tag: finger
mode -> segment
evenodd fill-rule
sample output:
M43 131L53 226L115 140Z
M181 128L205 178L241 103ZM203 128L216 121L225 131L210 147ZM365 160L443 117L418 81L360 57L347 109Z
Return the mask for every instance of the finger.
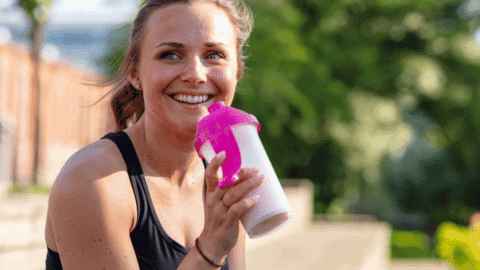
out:
M222 199L223 203L227 206L232 205L236 202L240 200L247 194L258 187L263 183L264 176L263 175L259 175L254 177L249 177L248 179L241 183L229 188L229 189L224 195Z
M207 187L207 192L213 192L218 184L219 180L217 173L226 158L225 151L222 151L216 155L208 166L205 172L206 183Z
M245 168L243 168L238 174L238 180L232 185L234 185L244 180L257 176L259 174L259 170L257 168L247 167Z
M256 196L246 198L238 202L231 206L228 210L226 219L225 226L230 227L236 224L242 216L258 203L259 199L259 195L254 195Z

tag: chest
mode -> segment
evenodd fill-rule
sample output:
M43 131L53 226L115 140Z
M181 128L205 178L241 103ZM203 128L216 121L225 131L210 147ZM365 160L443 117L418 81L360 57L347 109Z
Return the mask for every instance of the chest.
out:
M204 215L203 200L201 192L201 188L198 192L184 194L180 193L170 192L160 186L150 183L149 186L150 195L155 213L157 215L158 219L168 236L186 248L192 248L195 244L195 239L199 236L203 229L204 225Z

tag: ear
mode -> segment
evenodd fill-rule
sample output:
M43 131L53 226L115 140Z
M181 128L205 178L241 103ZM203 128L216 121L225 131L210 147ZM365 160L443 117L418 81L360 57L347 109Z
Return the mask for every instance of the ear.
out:
M128 79L133 87L138 90L141 91L142 89L142 85L140 80L138 76L138 73L135 67L128 75Z

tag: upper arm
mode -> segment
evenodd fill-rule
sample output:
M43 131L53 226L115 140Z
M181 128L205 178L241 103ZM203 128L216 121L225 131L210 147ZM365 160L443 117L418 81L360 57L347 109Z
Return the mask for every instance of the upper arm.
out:
M114 172L109 175L101 175L106 172L94 160L90 160L67 166L58 177L50 193L49 210L55 236L56 243L60 256L63 269L139 269L139 267L130 238L131 216L128 205L129 200L125 198L125 192L118 192L118 182L111 180L118 180L118 175L122 176L122 172Z

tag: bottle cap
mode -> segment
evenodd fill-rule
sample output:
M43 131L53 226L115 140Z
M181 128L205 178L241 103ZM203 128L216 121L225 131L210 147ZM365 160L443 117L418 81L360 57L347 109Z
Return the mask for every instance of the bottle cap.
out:
M257 132L260 132L261 127L255 116L234 108L225 105L223 101L219 101L209 106L208 111L211 113L198 122L197 129L195 147L198 154L202 159L206 159L200 154L200 149L208 140L216 154L225 151L226 155L226 159L222 165L223 178L217 187L224 188L235 182L234 176L241 170L241 153L231 128L234 126L244 124L251 124L257 126Z

